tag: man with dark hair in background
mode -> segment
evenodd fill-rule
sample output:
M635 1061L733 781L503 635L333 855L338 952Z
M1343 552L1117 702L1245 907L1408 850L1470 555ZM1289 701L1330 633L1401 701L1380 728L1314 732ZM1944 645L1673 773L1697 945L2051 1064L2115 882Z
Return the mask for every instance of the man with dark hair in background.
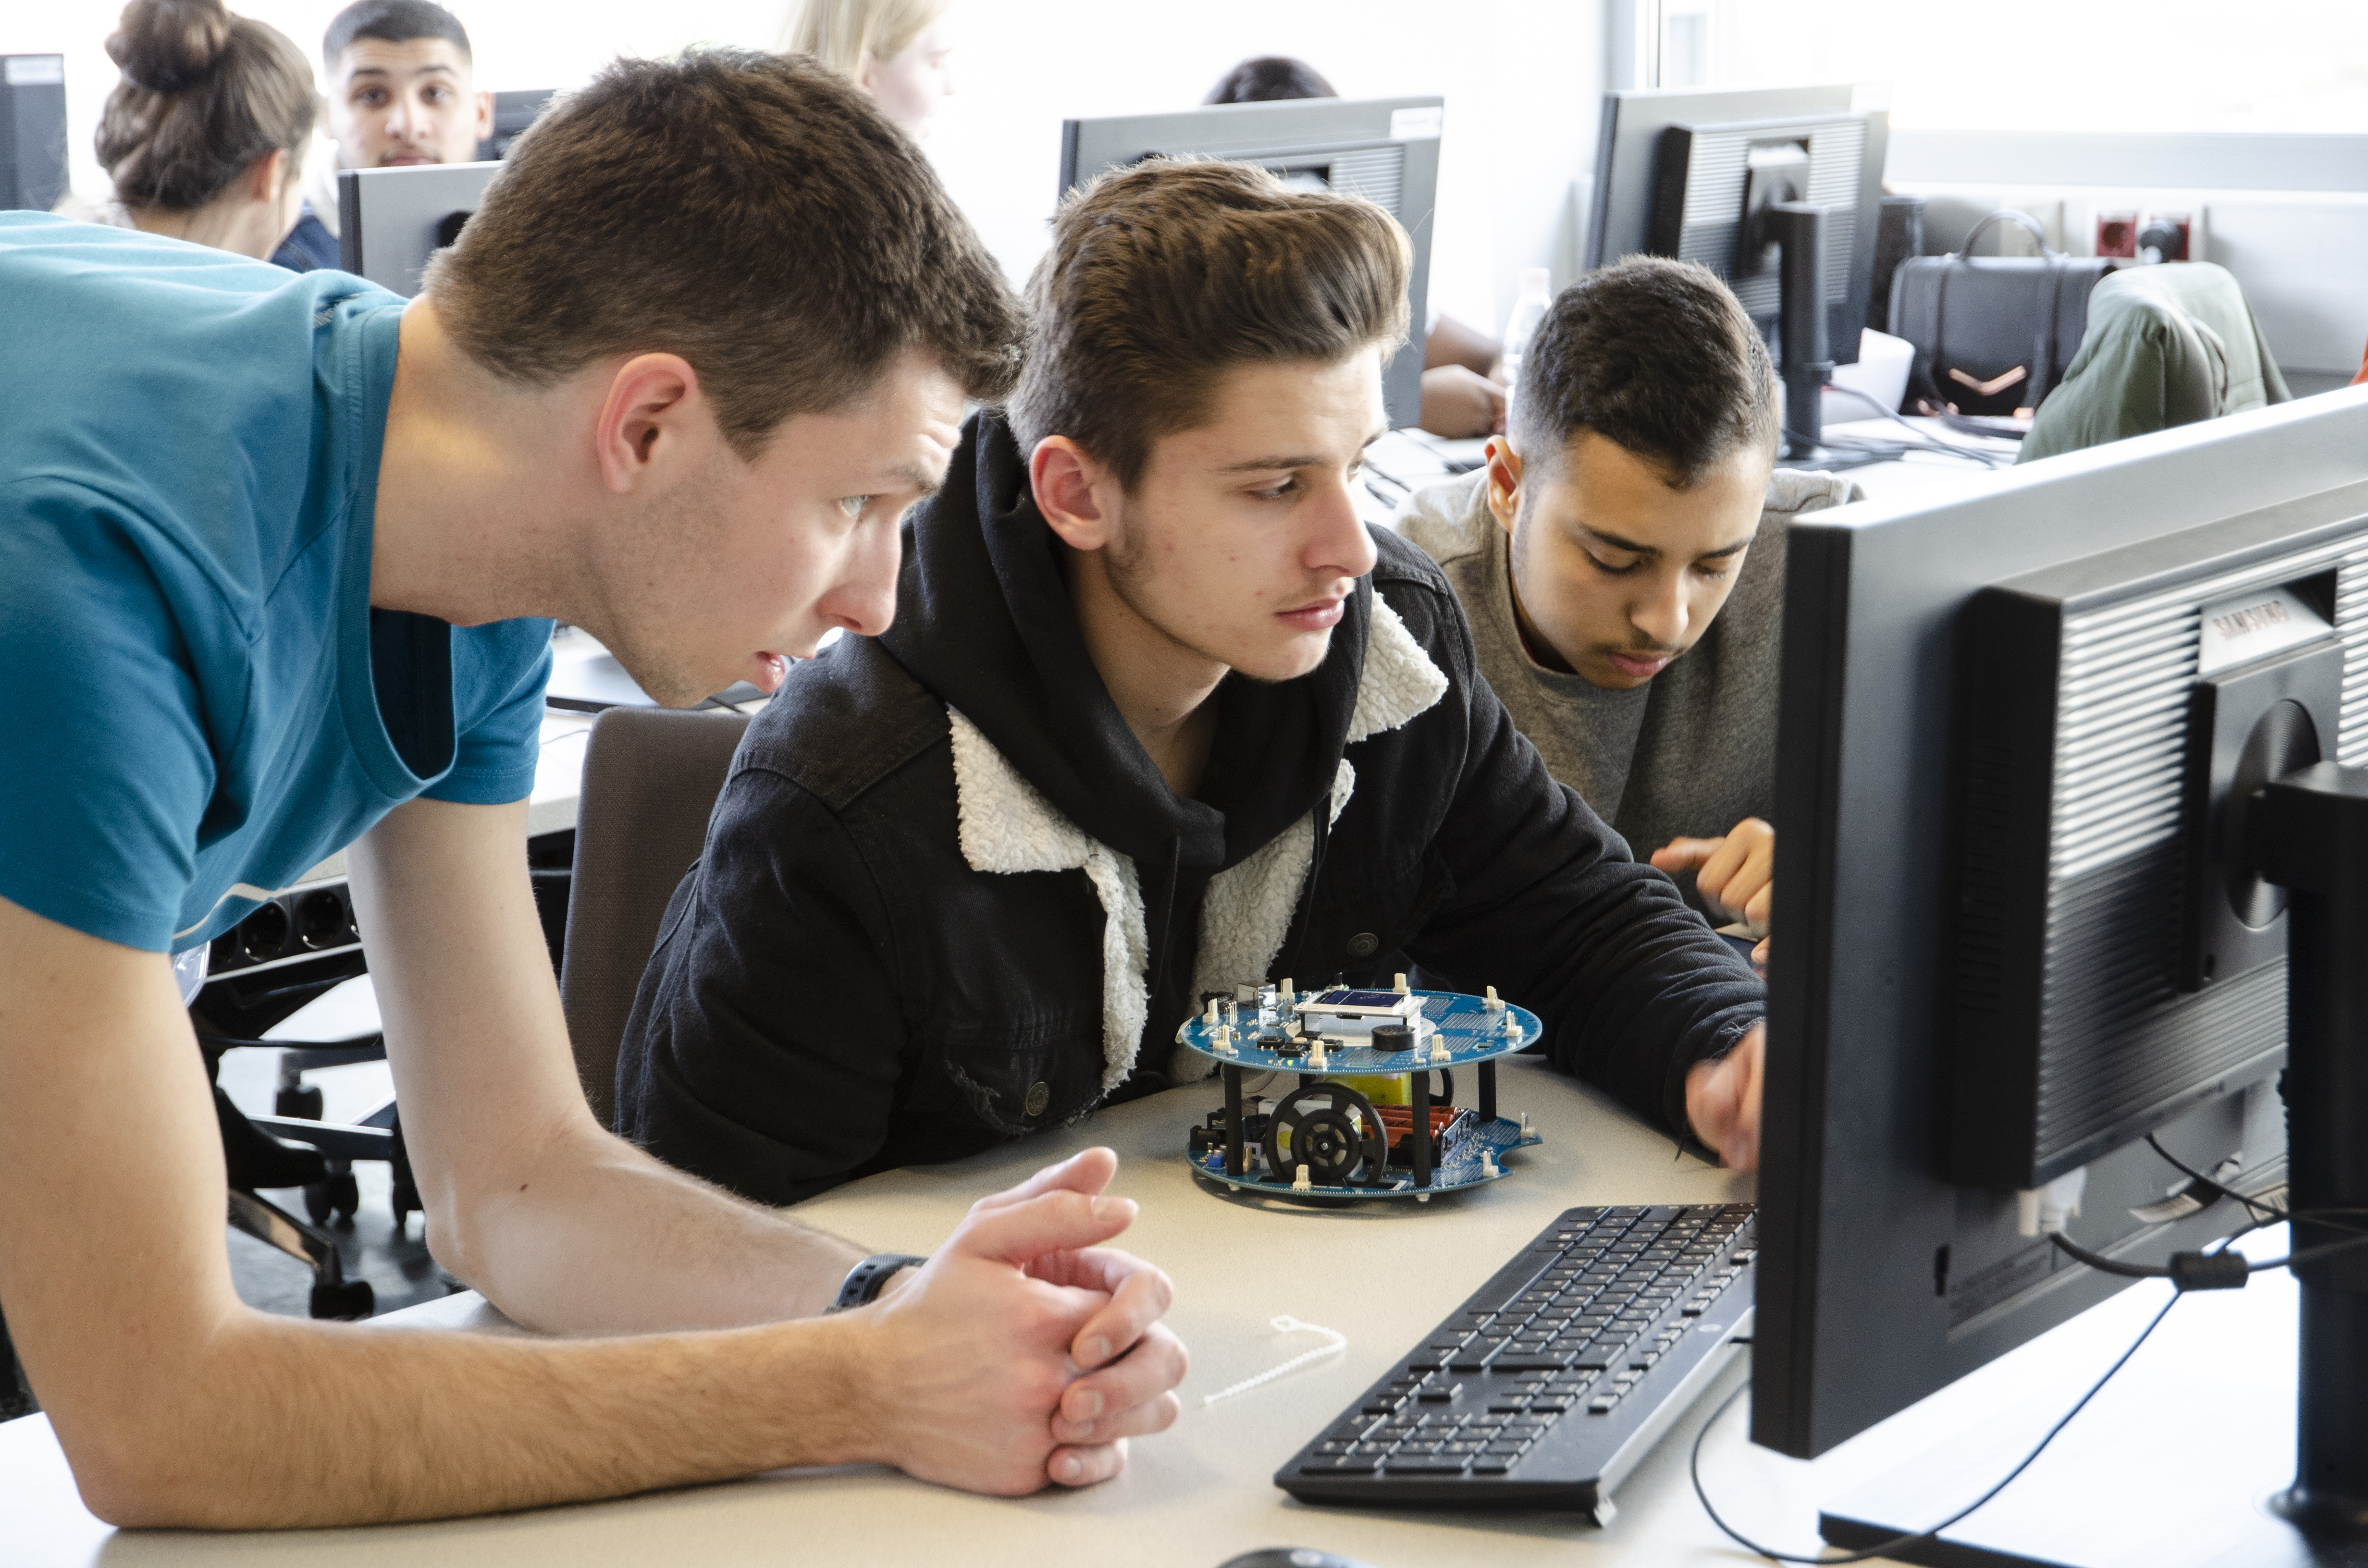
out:
M1101 1196L1116 1160L1096 1149L978 1204L932 1259L888 1258L684 1177L596 1125L580 1089L524 855L552 620L584 624L661 700L684 704L742 677L770 690L828 629L877 634L893 613L900 516L945 475L965 398L1000 397L1016 373L1023 318L998 270L910 142L859 91L806 59L722 51L614 64L545 116L411 302L336 272L300 278L217 251L33 213L0 215L0 728L40 764L0 770L0 1295L20 1358L92 1510L119 1525L324 1525L517 1508L807 1465L883 1461L941 1483L1003 1494L1102 1479L1124 1463L1124 1439L1173 1420L1184 1351L1164 1326L1165 1277L1102 1244L1127 1228L1133 1205ZM187 1008L210 940L342 848L435 1257L542 1338L378 1332L255 1312L231 1290L222 1146ZM599 191L602 222L577 222L586 188Z
M1360 522L1353 498L1366 446L1385 431L1380 367L1406 334L1406 237L1383 210L1356 196L1289 189L1266 172L1229 163L1151 161L1099 177L1064 201L1030 289L1032 346L1009 414L974 416L942 494L916 514L894 627L800 665L743 743L711 825L708 853L676 894L622 1042L619 1129L663 1157L762 1201L784 1202L881 1167L950 1158L1207 1072L1174 1038L1204 994L1288 977L1370 983L1412 968L1472 993L1492 983L1544 1017L1546 1053L1671 1131L1689 1124L1740 1166L1755 1162L1762 987L1661 874L1636 864L1577 796L1554 781L1471 664L1469 634L1446 579L1410 544Z
M1773 369L1760 335L1725 284L1701 266L1638 256L1592 273L1559 296L1531 344L1516 401L1516 427L1488 443L1485 470L1417 494L1397 519L1399 529L1438 561L1463 603L1481 670L1557 779L1572 787L1657 868L1692 877L1702 904L1765 938L1771 896L1777 675L1781 645L1785 525L1794 517L1860 498L1855 483L1830 474L1774 469L1779 418Z
M336 170L471 162L493 131L493 96L474 88L472 51L466 29L452 13L430 0L358 0L334 17L324 36L323 57L327 81L327 130L337 150L334 166L308 170L305 203L297 226L271 259L294 271L339 267Z

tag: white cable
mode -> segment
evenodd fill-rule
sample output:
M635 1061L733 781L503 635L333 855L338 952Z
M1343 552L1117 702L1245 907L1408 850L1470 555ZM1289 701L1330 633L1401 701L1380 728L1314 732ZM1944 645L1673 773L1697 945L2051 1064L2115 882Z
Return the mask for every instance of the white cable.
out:
M1258 1387L1320 1359L1345 1351L1348 1345L1347 1336L1333 1330L1304 1323L1288 1315L1281 1315L1270 1320L1270 1326L1278 1333L1305 1332L1326 1336L1331 1343L1290 1359L1234 1385L1203 1396L1204 1408Z

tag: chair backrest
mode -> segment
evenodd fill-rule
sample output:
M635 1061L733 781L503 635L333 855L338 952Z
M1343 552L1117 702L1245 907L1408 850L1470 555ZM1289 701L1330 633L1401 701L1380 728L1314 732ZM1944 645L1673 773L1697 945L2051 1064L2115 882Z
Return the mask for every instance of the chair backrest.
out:
M707 824L749 719L734 713L612 708L600 714L590 733L583 772L561 983L563 1006L586 1098L603 1126L613 1125L616 1063L622 1033L669 899L702 849Z

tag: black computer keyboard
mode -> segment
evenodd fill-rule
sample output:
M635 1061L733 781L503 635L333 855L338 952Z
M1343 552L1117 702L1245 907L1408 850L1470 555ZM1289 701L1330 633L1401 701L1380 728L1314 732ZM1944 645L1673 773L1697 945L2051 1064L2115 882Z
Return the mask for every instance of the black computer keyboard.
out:
M1608 1522L1612 1492L1732 1358L1721 1347L1751 1331L1756 1225L1752 1205L1572 1209L1560 1217L1275 1475L1276 1484L1306 1502L1443 1505L1584 1511Z

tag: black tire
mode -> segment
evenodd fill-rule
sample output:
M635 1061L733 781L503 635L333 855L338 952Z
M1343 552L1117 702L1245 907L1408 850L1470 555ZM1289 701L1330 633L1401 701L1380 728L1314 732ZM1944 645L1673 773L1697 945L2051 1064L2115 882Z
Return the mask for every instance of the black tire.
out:
M331 1206L340 1222L350 1223L359 1211L359 1197L358 1179L349 1169L332 1176L326 1185Z
M367 1280L356 1279L335 1284L316 1283L311 1291L310 1314L313 1319L355 1321L370 1318L374 1309L374 1292Z
M301 1085L294 1087L280 1087L275 1096L275 1114L282 1117L318 1120L324 1117L324 1091L316 1085Z
M315 1226L329 1224L335 1208L331 1178L306 1184L302 1189L306 1213Z

